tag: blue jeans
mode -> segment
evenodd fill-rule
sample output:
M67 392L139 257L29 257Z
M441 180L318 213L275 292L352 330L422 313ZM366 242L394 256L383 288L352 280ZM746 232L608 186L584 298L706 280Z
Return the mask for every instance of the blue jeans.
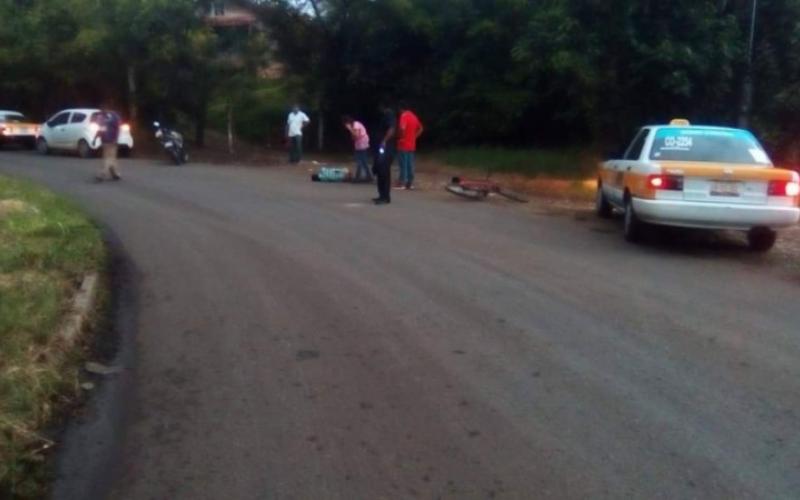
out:
M357 170L354 177L355 180L365 180L370 181L372 180L372 176L368 165L369 161L369 150L355 150L355 159L357 167Z
M399 182L407 187L412 185L414 181L414 176L415 166L414 161L415 153L412 151L398 151L399 177Z

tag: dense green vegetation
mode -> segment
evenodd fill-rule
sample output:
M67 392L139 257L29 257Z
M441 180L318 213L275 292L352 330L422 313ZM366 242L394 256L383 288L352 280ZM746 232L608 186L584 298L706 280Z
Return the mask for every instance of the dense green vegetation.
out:
M240 131L254 139L281 129L281 113L293 99L325 117L328 130L337 126L337 115L345 111L373 123L379 101L410 100L428 126L427 140L443 145L498 145L520 147L591 145L600 151L627 139L635 126L679 116L706 123L735 124L739 121L748 67L749 29L753 0L420 0L267 0L244 2L254 10L266 31L246 38L234 49L244 52L246 62L233 68L220 63L219 50L231 51L223 33L202 23L202 0L0 0L0 105L44 111L91 96L119 103L121 109L140 109L142 118L178 114L202 128L211 109L215 128L230 109ZM749 123L776 154L795 161L800 154L796 139L800 126L800 0L758 0L752 73L755 90ZM256 78L257 68L278 57L289 71L281 85ZM277 42L276 51L267 51L268 40ZM137 83L129 90L129 75Z
M595 177L598 159L584 150L575 148L571 149L546 150L536 149L513 149L493 147L476 148L472 147L451 147L434 153L432 157L445 164L462 168L468 168L474 170L478 174L490 175L494 173L507 173L518 174L530 177L540 177L570 179L583 179Z
M286 59L295 73L308 76L305 89L333 111L345 108L369 112L380 99L408 98L419 110L437 140L444 143L558 146L588 143L603 151L628 138L633 128L645 122L661 122L675 116L708 123L737 124L746 70L752 0L551 0L534 2L523 0L318 0L319 17L297 16L303 23L282 22L276 32ZM753 71L755 93L751 124L772 148L785 155L797 154L795 137L800 130L800 0L760 0L758 4Z
M112 0L100 2L93 0L0 0L0 108L21 109L42 119L49 113L68 106L96 106L117 108L135 122L143 124L155 119L168 122L189 121L197 127L198 135L202 137L207 120L209 106L215 99L226 102L248 90L248 85L268 52L264 33L255 33L236 44L236 57L229 57L230 33L217 33L203 22L204 3L193 0Z
M42 427L50 423L59 404L77 389L79 353L63 349L56 333L74 293L76 284L86 273L98 271L104 264L105 253L98 228L92 224L70 203L50 192L27 183L0 176L0 498L37 498L41 496L43 453L50 443L40 435Z

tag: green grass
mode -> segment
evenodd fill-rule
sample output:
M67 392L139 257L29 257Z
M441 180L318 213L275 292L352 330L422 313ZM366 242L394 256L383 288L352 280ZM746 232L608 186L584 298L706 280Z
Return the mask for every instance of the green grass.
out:
M557 179L584 179L595 174L598 160L584 150L576 149L564 149L556 150L534 149L478 148L454 148L433 153L436 159L452 166L474 169L484 172L489 169L493 172L511 173L533 177L545 177Z
M99 270L104 264L105 254L99 230L85 218L75 206L50 192L28 183L0 176L0 498L10 497L25 498L40 496L43 488L44 460L43 450L49 443L39 433L54 417L60 403L75 393L78 383L78 353L66 351L55 336L81 277L89 272Z

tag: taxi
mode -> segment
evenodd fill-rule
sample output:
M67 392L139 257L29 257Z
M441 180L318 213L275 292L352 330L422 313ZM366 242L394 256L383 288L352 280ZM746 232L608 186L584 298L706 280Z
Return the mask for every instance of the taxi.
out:
M40 129L39 125L26 118L22 113L16 111L4 110L0 110L0 146L11 143L18 144L33 148L36 143L36 138Z
M596 211L600 217L610 217L614 208L624 212L624 237L630 241L638 241L643 227L648 224L717 230L724 229L746 231L750 248L757 251L768 251L775 243L778 229L796 225L800 219L800 177L797 172L774 167L769 157L755 137L744 129L694 125L683 119L675 119L668 125L645 126L640 129L621 158L608 160L600 164L596 197Z

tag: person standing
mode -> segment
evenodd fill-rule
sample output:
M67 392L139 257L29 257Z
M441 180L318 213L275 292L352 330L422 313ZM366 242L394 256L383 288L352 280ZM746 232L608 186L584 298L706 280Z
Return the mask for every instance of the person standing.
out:
M409 109L408 105L401 103L399 107L401 112L397 131L397 143L399 170L399 189L414 189L416 143L424 129L422 124L418 117Z
M390 204L391 200L391 166L395 156L396 116L394 111L387 106L381 106L382 117L378 135L381 139L376 151L374 159L373 172L377 177L378 197L373 199L376 205Z
M98 117L98 129L95 140L99 137L102 143L103 163L102 169L96 176L97 181L110 180L120 180L121 178L119 171L117 156L118 156L118 141L121 124L121 118L115 111L101 111Z
M372 176L370 172L368 164L369 146L369 136L366 129L362 123L349 116L342 116L342 122L345 127L350 133L354 143L355 155L357 170L353 180L356 182L372 182Z
M287 118L286 135L289 142L289 163L300 163L302 156L302 147L303 129L310 123L310 119L304 112L300 110L299 105L295 104L292 109Z

